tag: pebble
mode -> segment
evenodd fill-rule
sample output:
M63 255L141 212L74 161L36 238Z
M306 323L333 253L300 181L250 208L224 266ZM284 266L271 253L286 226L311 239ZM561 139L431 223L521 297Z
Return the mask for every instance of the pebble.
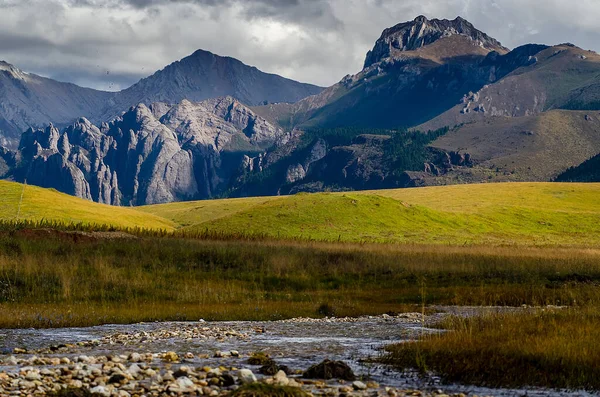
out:
M128 361L135 363L141 362L142 361L142 357L141 354L134 352L135 353L131 353L128 358Z
M243 369L239 370L238 375L242 384L253 383L257 381L256 377L251 370L247 369Z
M276 321L279 323L354 323L367 321L386 322L417 323L422 323L425 318L422 313L418 313L403 313L395 315L384 314L379 316L346 317L342 317L338 318L334 317L316 318L305 318L301 317L290 319Z
M166 353L163 356L163 361L168 362L175 362L179 361L179 357L177 354L177 353L171 351Z
M256 376L251 370L243 367L243 360L234 360L242 355L238 350L216 351L214 356L225 360L211 360L207 354L195 352L168 351L158 352L133 351L133 344L137 348L151 342L170 339L165 345L174 347L179 345L170 340L178 342L196 338L207 340L213 339L221 341L232 338L244 341L250 337L245 333L224 327L212 327L199 323L170 326L164 329L147 332L116 333L91 341L55 346L51 348L34 351L21 348L13 350L13 354L0 359L0 366L14 369L0 371L0 396L13 396L46 395L69 388L80 389L96 396L117 397L179 395L227 396L242 385L257 382L262 382L280 386L297 387L312 395L365 397L375 395L393 397L407 396L448 397L440 391L428 392L382 387L375 382L344 382L301 379L302 370L296 368L292 369L289 376L283 370L270 377ZM422 322L422 315L409 313L395 316L387 315L366 318L370 321ZM284 320L289 323L314 322L353 322L366 320L346 318L300 319ZM112 345L104 351L120 351L128 354L94 355L89 352L99 350L86 347ZM242 368L226 367L235 361ZM268 332L263 326L255 332ZM204 364L195 360L207 360ZM212 362L212 366L203 365Z
M97 386L89 390L92 395L96 395L104 397L110 397L111 395L111 393L106 387L102 386Z
M364 383L360 381L354 381L352 384L353 388L356 390L365 390L367 389L367 385Z

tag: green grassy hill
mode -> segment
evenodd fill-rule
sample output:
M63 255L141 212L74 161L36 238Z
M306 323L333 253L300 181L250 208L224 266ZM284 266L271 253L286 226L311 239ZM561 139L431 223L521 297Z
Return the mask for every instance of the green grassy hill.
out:
M351 242L389 242L404 243L561 245L600 246L600 184L538 183L501 183L339 193L301 194L290 196L198 201L131 208L112 207L94 203L45 189L29 186L25 187L19 219L38 220L44 219L72 223L92 223L128 227L236 234ZM0 180L0 220L16 220L23 185Z
M518 183L462 185L422 188L343 193L304 194L282 197L218 200L141 207L140 210L172 220L186 230L265 234L274 237L301 237L327 240L462 244L511 244L516 243L530 245L600 245L600 184Z
M121 228L129 228L138 227L152 229L162 229L173 230L175 226L174 222L155 215L141 212L131 208L121 207L115 207L84 200L49 189L28 185L24 189L22 184L0 180L0 219L7 221L17 220L17 215L19 211L19 204L22 195L22 201L18 220L44 220L68 223L84 223L110 225Z

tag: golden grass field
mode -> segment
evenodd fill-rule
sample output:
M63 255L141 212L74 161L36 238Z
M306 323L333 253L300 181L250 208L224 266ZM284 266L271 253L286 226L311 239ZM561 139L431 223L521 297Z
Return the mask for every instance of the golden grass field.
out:
M175 230L175 223L167 219L154 215L141 212L131 208L110 206L87 201L52 190L29 185L25 187L21 184L0 180L0 219L6 221L28 220L35 221L46 220L70 223L109 224L116 227L127 228L138 227L142 228ZM19 205L21 201L21 207L19 213Z
M534 183L503 183L491 184L464 185L342 193L300 194L296 196L204 201L139 207L139 210L171 220L184 230L202 230L241 233L257 233L274 237L301 237L327 241L466 244L494 244L598 246L600 242L600 184Z
M554 246L600 247L600 184L538 183L508 183L465 185L340 193L298 194L291 196L209 200L155 205L132 208L106 206L79 199L51 190L0 181L0 219L7 221L16 220L20 200L23 195L19 220L49 220L70 223L107 224L120 228L135 227L170 231L203 232L250 236L257 235L275 238L295 238L324 241L412 243L458 245L464 244Z

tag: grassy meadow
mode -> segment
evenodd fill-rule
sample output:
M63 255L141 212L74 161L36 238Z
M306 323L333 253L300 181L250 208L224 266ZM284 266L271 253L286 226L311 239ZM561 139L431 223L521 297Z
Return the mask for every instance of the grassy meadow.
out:
M329 241L407 243L458 245L526 245L541 246L554 245L590 247L600 245L600 184L536 183L501 183L371 191L344 193L300 194L292 196L201 201L140 207L139 210L168 219L178 225L178 229L186 232L211 231L215 232L257 234L278 238L299 238Z
M79 199L51 190L0 181L0 221L29 220L33 221L46 220L70 224L107 225L117 229L138 228L171 232L179 236L194 237L215 235L252 238L292 239L339 242L370 243L467 245L492 245L600 247L600 184L540 183L510 183L467 185L341 193L299 194L291 196L196 201L129 208L108 206Z
M449 331L441 334L423 336L420 341L389 346L387 354L380 361L394 365L400 369L412 368L439 373L449 382L458 382L495 387L511 387L534 386L568 389L600 390L600 347L597 327L600 321L600 311L596 305L592 307L552 310L547 309L531 313L498 314L467 318L450 318L440 325Z
M111 238L78 236L68 232L42 233L29 230L0 232L0 327L49 327L159 320L239 320L278 319L299 316L379 314L390 311L415 310L420 304L465 305L595 305L600 303L600 251L591 249L484 247L457 247L417 245L393 245L280 241L222 241L159 237Z
M43 220L52 221L68 224L83 224L110 225L120 228L138 228L174 230L175 224L171 221L155 215L143 213L131 208L110 206L91 202L58 192L52 189L47 189L0 180L0 220L7 221L39 221Z

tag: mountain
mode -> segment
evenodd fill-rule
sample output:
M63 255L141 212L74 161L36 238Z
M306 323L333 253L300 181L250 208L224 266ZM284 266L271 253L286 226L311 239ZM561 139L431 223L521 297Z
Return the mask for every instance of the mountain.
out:
M314 85L299 83L277 75L264 73L233 58L219 56L206 51L199 50L190 56L172 64L125 90L115 93L104 92L80 87L73 84L59 82L24 72L5 62L0 62L0 145L16 149L21 133L29 127L38 128L52 123L58 127L63 127L84 116L95 123L107 122L122 114L128 109L141 103L148 105L157 102L172 104L178 103L185 99L195 101L226 96L230 96L247 105L254 105L277 102L295 102L307 96L318 93L323 89Z
M529 64L515 70L500 80L465 95L464 99L451 108L419 127L425 129L451 125L451 126L483 120L494 116L517 117L533 115L554 109L581 110L600 109L600 55L594 52L583 50L571 44L564 44L551 47L545 47L531 52Z
M423 123L455 106L467 92L479 89L528 62L528 58L510 57L506 55L509 51L498 42L475 28L470 23L459 17L452 21L434 19L430 21L421 16L412 21L385 30L366 57L364 69L356 75L347 76L338 83L319 94L304 99L295 104L274 104L254 109L260 114L290 128L355 126L385 128L410 127Z
M232 60L201 51L160 71L129 89L115 95L99 120L132 101L140 102L111 123L93 123L84 118L64 130L52 126L42 130L31 129L22 136L18 152L0 149L0 175L55 189L109 204L135 205L203 198L290 194L301 192L358 190L484 182L575 180L593 180L600 150L600 55L568 44L553 46L529 44L510 50L460 17L450 21L420 17L385 30L366 56L363 70L316 94L292 103L273 103L249 108L230 96L193 102L186 98L173 105L171 99L181 99L178 95L197 98L233 90L249 104L270 95L268 79L274 78ZM296 95L296 90L283 88L275 91Z
M51 188L83 198L113 205L139 205L213 197L222 190L222 186L243 163L246 154L263 152L269 146L286 143L287 133L261 118L231 96L195 103L185 100L171 107L160 104L149 106L140 104L113 121L97 127L84 117L62 131L52 125L42 130L29 129L22 135L18 150L14 156L11 177L17 181L25 181L34 185Z
M66 125L82 115L89 115L93 114L106 103L113 94L80 87L73 84L59 82L22 71L6 62L0 61L0 146L15 147L23 131L32 126L42 126L52 122L58 125Z
M270 176L268 193L305 191L385 188L490 181L547 181L555 179L568 168L577 166L587 159L600 153L600 117L593 109L600 109L600 55L569 44L551 46L528 44L510 51L460 17L453 21L420 18L386 29L366 57L364 69L356 75L346 77L338 84L295 104L277 104L254 108L258 114L287 126L336 136L325 143L326 149L317 161L307 162L305 145L318 144L313 132L305 135L305 142L287 150L289 155L277 158L275 168L267 171ZM434 132L431 140L414 145L415 136L401 131L405 128ZM247 176L237 189L240 195L255 194L261 190L256 184L246 185ZM389 150L392 144L409 160L400 162Z
M222 57L206 51L198 50L190 56L171 64L162 70L142 80L131 87L120 92L113 99L109 107L99 116L99 120L105 120L115 116L117 112L139 103L149 105L156 102L177 103L185 99L192 101L201 101L207 99L228 96L232 96L247 105L258 105L266 103L289 102L296 102L306 97L321 92L323 88L312 85L300 83L277 75L264 73L256 68L244 64L236 59L228 57Z

